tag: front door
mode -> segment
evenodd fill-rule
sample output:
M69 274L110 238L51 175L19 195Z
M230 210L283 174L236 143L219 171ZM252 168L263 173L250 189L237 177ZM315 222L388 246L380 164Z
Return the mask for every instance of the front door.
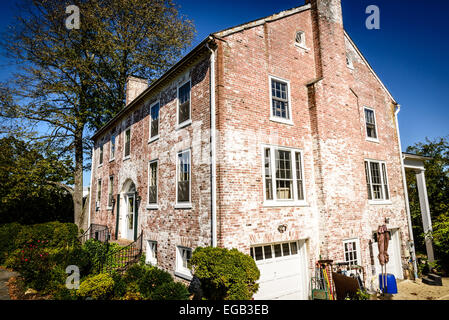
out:
M127 195L127 204L126 225L126 229L125 233L126 235L126 239L131 240L135 239L134 238L134 227L135 221L134 223L135 215L135 194L133 193Z

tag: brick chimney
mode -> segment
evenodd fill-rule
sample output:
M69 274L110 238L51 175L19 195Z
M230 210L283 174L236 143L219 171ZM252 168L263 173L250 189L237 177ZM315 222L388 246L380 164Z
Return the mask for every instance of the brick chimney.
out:
M148 88L148 80L134 76L129 76L126 83L126 106L130 103L136 98L144 91Z

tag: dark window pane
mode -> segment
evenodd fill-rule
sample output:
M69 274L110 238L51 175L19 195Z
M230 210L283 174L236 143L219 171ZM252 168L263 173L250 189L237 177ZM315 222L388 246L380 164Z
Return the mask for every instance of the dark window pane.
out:
M271 152L269 148L266 148L265 151L264 157L265 177L265 185L266 191L265 189L266 199L269 200L273 200L272 178L271 165Z
M190 182L189 184L190 178L190 152L184 152L179 154L178 155L178 202L190 202Z
M151 137L154 137L158 135L159 117L159 115L160 107L159 102L151 107Z
M190 81L179 88L178 93L179 104L178 113L179 111L178 118L178 124L180 124L190 119Z
M280 244L276 244L275 246L274 244L275 257L281 257L282 255L281 245Z
M130 154L130 129L125 132L125 156L129 156Z
M255 257L256 261L264 259L263 258L263 254L262 247L255 247Z
M291 242L290 245L291 250L291 254L294 255L298 253L297 242Z
M271 245L267 246L264 246L264 249L265 259L271 259L272 257L272 252Z
M283 252L283 256L287 256L290 255L289 244L290 243L284 243L282 244Z

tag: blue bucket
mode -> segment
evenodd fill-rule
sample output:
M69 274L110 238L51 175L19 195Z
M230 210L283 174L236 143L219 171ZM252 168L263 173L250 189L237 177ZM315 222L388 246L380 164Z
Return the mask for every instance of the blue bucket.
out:
M379 286L383 293L393 294L397 294L398 293L397 289L397 285L395 277L393 274L388 274L384 275L385 280L383 282L382 275L383 274L379 274ZM384 283L386 283L386 291L383 289Z

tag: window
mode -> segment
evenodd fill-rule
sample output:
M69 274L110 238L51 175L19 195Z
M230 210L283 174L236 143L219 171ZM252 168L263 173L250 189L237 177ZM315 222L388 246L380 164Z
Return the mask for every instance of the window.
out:
M281 148L270 146L266 146L263 151L264 157L264 195L266 204L274 204L277 200L278 202L287 201L286 204L299 203L305 201L304 183L302 161L302 153L298 150L285 148Z
M289 82L276 78L270 76L270 93L271 115L270 120L277 121L286 123L291 124L291 114L290 101L289 86Z
M191 119L190 115L191 109L190 111L191 89L191 85L190 80L178 88L178 125L187 124L190 119Z
M159 134L159 120L160 104L161 103L157 102L150 106L150 140L156 140Z
M146 263L155 266L157 265L157 242L148 240L147 243L145 259L146 257Z
M306 48L305 34L306 33L302 31L298 31L296 34L295 41L295 45L300 46L298 47Z
M186 150L178 153L177 164L177 203L190 203L190 180L191 175L190 154L190 150Z
M176 270L176 274L182 276L180 277L184 277L191 278L192 277L190 269L188 268L188 264L191 258L192 253L192 249L184 247L179 247L178 245L177 249Z
M158 161L153 161L149 163L149 169L148 196L148 204L157 204L157 177Z
M386 201L390 200L387 175L385 162L366 160L365 163L365 173L367 185L368 195L368 199L374 201Z
M114 160L115 158L116 139L116 135L114 131L112 134L111 132L110 145L110 160Z
M346 63L348 68L353 69L354 69L352 58L348 55L350 54L346 54Z
M347 240L343 241L344 251L344 261L349 263L349 265L361 265L359 247L359 240L357 239L349 239L351 240Z
M98 179L97 184L97 189L96 206L96 210L99 210L100 206L101 196L102 189L101 191L102 185L102 180L100 179Z
M255 246L250 248L250 254L253 259L257 261L263 261L268 260L290 256L293 256L299 254L299 248L297 240L292 242L286 242L282 243L270 244L259 246Z
M99 148L99 165L100 167L103 163L103 146L102 144Z
M108 191L108 205L107 203L108 208L112 208L113 204L113 188L114 176L110 176L109 178Z
M375 118L375 114L374 110L367 108L365 108L365 115L366 129L367 139L370 140L377 140L377 130Z
M130 152L131 136L131 128L129 128L125 131L124 148L124 157L126 158L130 156Z

